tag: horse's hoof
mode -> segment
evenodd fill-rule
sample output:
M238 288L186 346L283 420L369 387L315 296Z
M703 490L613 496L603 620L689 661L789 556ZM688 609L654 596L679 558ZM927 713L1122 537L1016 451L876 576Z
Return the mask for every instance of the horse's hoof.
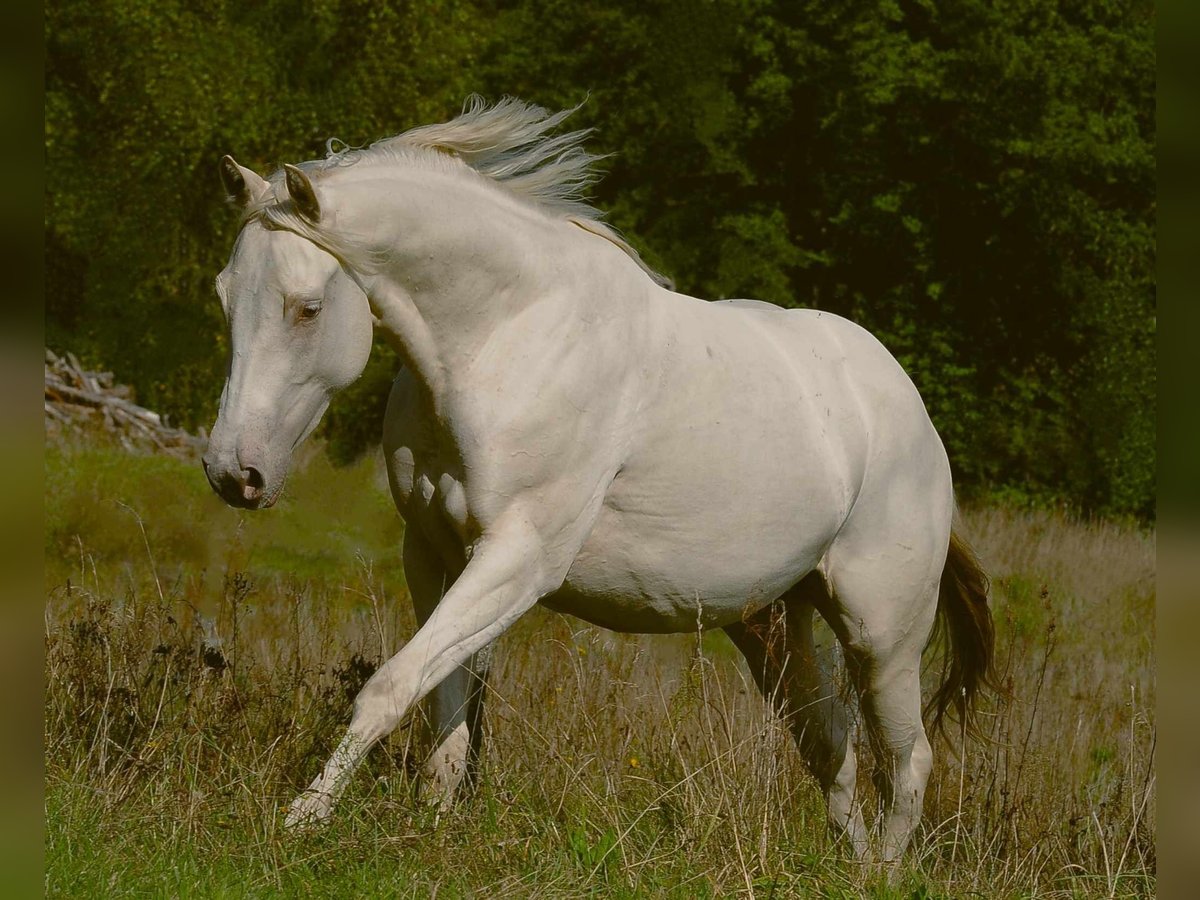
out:
M309 790L297 797L290 805L284 823L284 828L293 830L311 828L324 824L332 815L333 801L332 796L324 792Z

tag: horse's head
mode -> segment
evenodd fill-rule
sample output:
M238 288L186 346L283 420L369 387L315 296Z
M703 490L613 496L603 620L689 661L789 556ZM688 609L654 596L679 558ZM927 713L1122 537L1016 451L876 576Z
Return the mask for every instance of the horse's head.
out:
M257 217L250 217L239 235L228 263L215 280L231 334L231 358L217 417L203 462L210 485L230 505L247 508L269 507L278 499L294 449L318 424L334 393L358 379L366 365L372 340L372 320L367 297L334 257L298 234L268 226ZM222 178L231 198L246 208L263 200L273 189L269 182L225 156L221 163Z

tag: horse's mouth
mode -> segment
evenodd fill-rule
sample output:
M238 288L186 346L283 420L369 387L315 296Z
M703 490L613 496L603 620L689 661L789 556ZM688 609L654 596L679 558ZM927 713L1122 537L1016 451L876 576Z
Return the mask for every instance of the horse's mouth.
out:
M260 491L247 491L241 486L224 485L220 487L214 486L214 490L225 504L234 508L248 510L259 510L271 508L276 504L282 494L283 484L281 483L269 493L264 493Z
M276 505L282 493L283 484L281 484L270 493L249 498L241 497L239 502L235 504L231 504L243 509L254 510L263 510L271 508Z

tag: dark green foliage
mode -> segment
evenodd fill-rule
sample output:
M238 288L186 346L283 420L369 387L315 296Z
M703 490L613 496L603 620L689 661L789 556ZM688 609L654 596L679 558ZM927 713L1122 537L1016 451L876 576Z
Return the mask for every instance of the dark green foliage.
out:
M555 108L586 101L576 119L596 128L592 148L612 154L596 198L651 263L674 277L680 289L704 297L754 296L789 306L816 306L850 316L877 334L902 361L925 397L965 491L1000 491L1030 502L1062 502L1091 511L1153 517L1155 478L1155 230L1154 12L1149 2L1014 2L894 0L772 3L741 0L587 3L550 0L372 3L361 0L272 0L259 4L54 0L47 9L47 341L101 362L137 387L140 399L193 426L211 419L224 372L223 323L209 285L231 247L237 217L220 204L215 161L226 151L259 170L321 154L330 135L356 144L454 114L466 93L511 94ZM326 431L344 458L375 438L391 366L391 358L374 361L368 378L328 416Z

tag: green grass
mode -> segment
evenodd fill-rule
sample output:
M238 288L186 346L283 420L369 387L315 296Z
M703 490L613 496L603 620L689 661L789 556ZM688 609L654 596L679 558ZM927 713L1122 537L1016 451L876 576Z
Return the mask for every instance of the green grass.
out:
M623 637L536 608L500 640L491 680L486 755L477 791L441 815L418 799L415 775L428 742L419 716L371 754L327 829L285 834L280 810L314 775L346 723L353 695L379 660L401 646L415 628L398 563L401 529L374 461L336 470L317 453L304 460L278 510L257 514L229 510L211 496L198 466L81 444L47 451L46 893L74 897L466 897L1073 897L1152 896L1154 892L1154 535L1051 515L983 509L967 513L965 527L993 575L1001 670L1010 692L985 709L986 742L938 742L924 825L902 869L892 881L846 858L825 832L821 800L783 728L768 713L723 634Z
M377 460L369 458L347 468L335 468L322 452L307 451L278 505L267 512L234 510L222 503L209 488L199 463L165 456L133 456L112 444L83 442L75 445L46 447L45 548L48 580L53 583L79 575L82 548L89 563L104 568L146 564L145 546L149 544L160 577L169 580L207 571L218 575L231 565L259 580L280 577L326 586L344 583L364 559L374 560L380 576L399 586L404 582L399 552L403 531Z

